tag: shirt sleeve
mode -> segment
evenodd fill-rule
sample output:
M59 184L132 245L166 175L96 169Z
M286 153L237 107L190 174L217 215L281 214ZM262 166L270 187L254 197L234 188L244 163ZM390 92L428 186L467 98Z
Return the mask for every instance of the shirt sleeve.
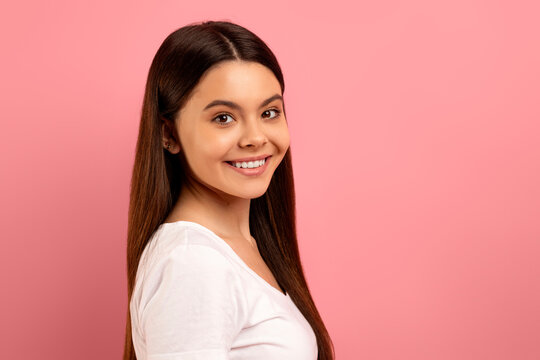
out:
M146 360L226 360L233 341L240 329L239 319L241 300L240 282L234 269L228 259L217 250L209 246L189 244L180 246L173 251L160 269L162 273L158 284L143 310L142 319L142 328L146 344Z

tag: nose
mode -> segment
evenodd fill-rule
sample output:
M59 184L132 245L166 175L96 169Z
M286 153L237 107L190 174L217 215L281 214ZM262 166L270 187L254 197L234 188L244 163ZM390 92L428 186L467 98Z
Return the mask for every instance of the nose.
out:
M262 124L263 119L257 118L247 120L243 123L245 124L240 142L240 147L259 147L265 144L268 140Z

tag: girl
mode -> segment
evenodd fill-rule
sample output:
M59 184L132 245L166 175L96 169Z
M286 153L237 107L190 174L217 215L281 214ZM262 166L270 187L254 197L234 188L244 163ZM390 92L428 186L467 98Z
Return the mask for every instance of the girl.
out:
M132 177L129 212L127 260L129 305L126 329L124 360L223 360L227 359L292 360L334 359L333 345L308 289L299 257L295 223L295 199L289 135L283 98L284 82L280 66L268 46L252 32L238 25L223 21L207 21L180 28L166 38L153 59L147 80Z

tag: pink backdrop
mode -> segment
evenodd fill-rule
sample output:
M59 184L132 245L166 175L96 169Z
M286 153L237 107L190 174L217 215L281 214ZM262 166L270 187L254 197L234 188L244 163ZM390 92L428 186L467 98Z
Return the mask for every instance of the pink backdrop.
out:
M1 256L0 357L4 359L119 359L122 352L126 307L125 252L129 182L145 81L152 57L163 39L175 29L192 21L228 19L255 31L276 52L286 78L286 99L296 182L299 238L303 262L312 293L333 338L338 359L491 359L540 359L540 31L538 2L461 0L445 1L333 1L332 5L278 0L264 3L248 1L54 1L11 2L0 9L2 129L0 133Z

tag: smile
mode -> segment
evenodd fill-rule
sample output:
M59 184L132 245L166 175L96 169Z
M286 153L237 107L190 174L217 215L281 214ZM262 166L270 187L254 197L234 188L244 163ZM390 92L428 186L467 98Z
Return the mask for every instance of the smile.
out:
M225 163L231 168L244 175L253 176L262 174L268 166L270 156L260 160L245 162L240 162L226 161Z
M233 161L227 162L233 166L235 166L238 168L256 168L264 165L268 157L260 160L245 162L247 161L241 162L235 162Z

